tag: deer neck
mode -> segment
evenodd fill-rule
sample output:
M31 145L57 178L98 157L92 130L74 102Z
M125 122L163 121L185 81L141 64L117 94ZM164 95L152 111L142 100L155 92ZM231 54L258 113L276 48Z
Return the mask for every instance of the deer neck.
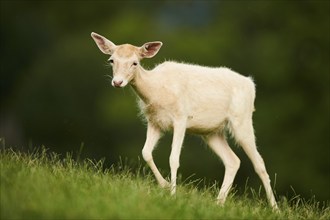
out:
M137 72L131 83L131 85L134 90L139 97L145 104L149 104L150 103L152 99L153 89L154 87L152 82L151 81L152 74L151 71L148 71L140 67Z

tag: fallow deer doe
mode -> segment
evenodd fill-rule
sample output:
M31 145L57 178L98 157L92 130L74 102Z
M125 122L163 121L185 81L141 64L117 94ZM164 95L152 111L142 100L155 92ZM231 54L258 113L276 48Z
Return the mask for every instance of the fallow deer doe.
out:
M100 50L105 54L110 55L109 61L113 69L112 87L122 88L130 84L139 98L139 106L148 124L146 141L142 151L142 155L154 174L160 186L165 187L170 187L171 193L175 194L176 189L177 171L179 167L179 158L186 131L196 134L201 135L210 148L221 158L225 167L225 176L217 199L220 204L224 203L233 183L236 174L240 165L240 160L229 146L224 133L225 129L230 130L238 144L242 147L252 162L255 170L263 183L269 203L276 210L277 206L270 183L270 179L263 160L256 147L252 118L254 110L255 90L255 85L252 79L239 74L227 68L220 67L214 68L175 62L163 62L151 70L145 70L139 63L144 58L151 58L157 54L162 45L160 41L145 43L141 48L129 44L117 45L99 34L93 33L91 35ZM169 183L165 180L154 163L152 153L163 132L173 130L173 138L171 152L169 160L171 172L171 182Z

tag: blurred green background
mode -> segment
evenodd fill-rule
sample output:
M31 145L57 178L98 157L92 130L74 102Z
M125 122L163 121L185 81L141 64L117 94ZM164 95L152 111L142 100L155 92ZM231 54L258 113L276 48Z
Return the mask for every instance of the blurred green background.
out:
M93 31L105 36L117 44L128 43L140 45L148 41L161 40L164 45L155 58L143 62L144 67L151 68L156 64L165 60L175 60L211 66L227 66L244 75L252 75L257 85L256 111L254 121L259 150L265 159L266 165L278 195L289 195L295 192L309 198L314 194L318 200L330 200L329 89L329 53L330 1L115 1L29 1L1 0L1 81L0 137L6 142L6 147L15 147L23 150L42 145L57 153L76 152L83 146L82 157L98 159L105 158L107 167L125 157L134 164L138 163L145 138L145 126L137 116L136 98L130 88L112 89L108 76L112 71L106 64L107 57L100 52L89 35ZM195 136L187 135L182 153L180 172L183 180L192 175L191 179L204 178L206 183L223 180L224 168L218 158ZM251 162L240 148L232 146L243 162L234 183L243 188L248 178L249 185L260 186L260 180L254 172ZM170 151L171 134L166 134L154 153L155 159L165 176L169 175L168 159Z

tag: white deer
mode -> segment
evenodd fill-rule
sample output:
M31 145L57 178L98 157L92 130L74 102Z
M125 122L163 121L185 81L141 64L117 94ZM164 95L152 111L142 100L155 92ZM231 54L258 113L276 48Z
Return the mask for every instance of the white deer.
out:
M269 203L276 210L277 206L270 183L270 179L265 167L264 161L257 150L252 120L252 115L254 110L255 86L251 78L243 76L227 68L220 67L216 68L173 62L165 62L158 65L152 70L145 70L139 63L144 58L150 58L156 55L162 45L160 41L145 43L141 48L129 44L117 45L99 34L91 33L92 37L101 51L105 54L110 55L109 61L113 69L112 86L123 89L129 82L139 98L139 106L148 123L146 141L142 151L143 158L151 169L161 187L170 187L171 194L175 194L176 188L177 171L179 167L179 158L186 131L202 136L211 149L221 158L225 167L225 176L217 199L220 204L224 203L228 194L240 165L240 160L228 145L224 132L225 127L230 130L238 144L242 147L252 162L255 170L264 185ZM173 130L173 141L169 161L171 173L171 184L165 180L154 163L152 153L163 132Z

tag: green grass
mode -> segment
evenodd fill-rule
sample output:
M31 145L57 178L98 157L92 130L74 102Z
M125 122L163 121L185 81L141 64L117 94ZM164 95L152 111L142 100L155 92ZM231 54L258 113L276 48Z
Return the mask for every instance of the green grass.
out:
M305 201L297 196L292 199L281 198L279 202L281 212L273 212L263 197L255 193L252 198L246 193L242 195L236 195L232 193L223 207L216 204L215 200L219 187L211 186L198 190L195 183L180 182L176 196L171 196L168 190L159 188L156 184L153 177L145 166L132 173L127 166L120 165L105 169L102 161L96 161L86 160L77 162L68 154L64 159L55 154L45 151L30 153L21 153L11 150L0 149L1 177L1 219L330 219L330 211L329 204L321 204L314 200Z

